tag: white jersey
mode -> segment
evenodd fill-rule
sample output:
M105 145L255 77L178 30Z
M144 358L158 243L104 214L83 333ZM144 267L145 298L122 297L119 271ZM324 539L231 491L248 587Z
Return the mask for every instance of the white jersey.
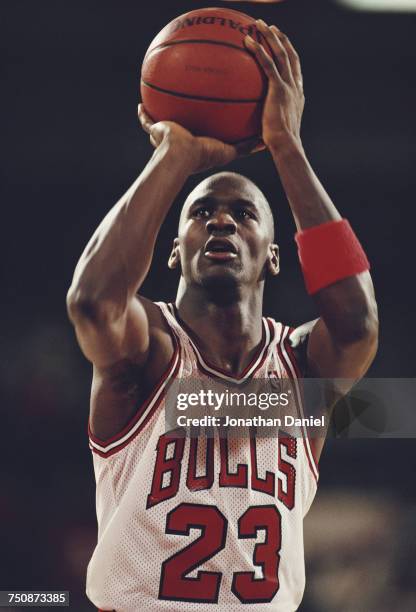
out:
M174 380L192 377L208 380L218 377L238 384L250 378L291 378L296 389L297 367L291 347L291 328L263 317L263 339L261 349L237 380L206 362L176 317L173 305L159 304L175 342L174 354L163 377L123 431L105 442L90 435L97 489L98 542L88 567L87 580L87 595L99 609L121 612L200 612L210 609L225 612L256 610L267 612L290 612L297 609L303 596L305 581L303 535L303 521L316 493L318 471L306 433L298 438L278 430L275 437L213 438L190 438L179 431L166 433L164 409L167 391Z

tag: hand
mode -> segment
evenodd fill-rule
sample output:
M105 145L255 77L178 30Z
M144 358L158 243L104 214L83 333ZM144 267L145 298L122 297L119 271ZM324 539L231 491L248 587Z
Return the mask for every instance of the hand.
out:
M248 35L245 39L246 47L254 56L263 70L268 80L268 91L264 105L262 121L262 138L267 147L271 150L279 150L291 142L301 146L300 129L305 100L303 90L303 81L299 57L289 40L276 26L267 26L262 20L258 20L255 25L269 46L269 51ZM269 56L272 51L273 57Z
M145 111L143 105L139 103L138 112L139 120L144 131L149 134L151 143L156 149L162 145L175 148L184 160L184 162L189 164L191 174L201 172L211 168L227 164L241 156L249 154L263 148L258 138L246 142L242 145L233 146L216 139L205 137L195 137L187 130L178 124L170 121L154 122Z

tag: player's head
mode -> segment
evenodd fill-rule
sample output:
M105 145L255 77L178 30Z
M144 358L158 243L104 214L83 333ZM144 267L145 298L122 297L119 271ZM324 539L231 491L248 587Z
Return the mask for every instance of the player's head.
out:
M241 175L229 172L221 172L205 179L190 193L183 206L179 223L178 236L175 240L169 262L171 269L180 266L183 278L186 284L198 284L214 292L223 291L227 288L250 287L254 289L263 284L266 274L276 275L279 270L278 248L274 241L274 225L272 212L264 195L252 181Z

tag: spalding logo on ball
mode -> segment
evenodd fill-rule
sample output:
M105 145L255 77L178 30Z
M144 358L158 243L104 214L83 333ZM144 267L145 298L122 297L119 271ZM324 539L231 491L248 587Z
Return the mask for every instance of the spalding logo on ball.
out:
M267 81L261 69L244 44L244 38L248 34L261 42L261 35L256 29L254 17L228 8L208 8L189 12L175 19L162 29L152 42L144 59L141 76L141 95L145 109L154 121L168 120L177 122L188 129L195 135L204 135L220 139L229 143L237 143L261 134L261 113L267 89Z

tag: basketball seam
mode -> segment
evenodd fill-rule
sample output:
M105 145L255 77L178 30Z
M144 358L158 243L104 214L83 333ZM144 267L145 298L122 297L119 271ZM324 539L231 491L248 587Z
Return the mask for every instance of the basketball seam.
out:
M183 18L190 13L197 12L201 12L207 10L211 11L226 12L224 13L232 12L244 17L252 21L253 17L241 11L239 11L235 9L223 7L210 7L207 9L194 9L194 10L180 16L179 15L179 19Z
M212 102L225 103L235 104L244 103L255 103L262 102L264 98L248 99L228 99L212 97L201 96L182 93L162 88L158 86L149 83L141 79L141 83L145 86L160 92L182 98L199 100Z
M170 41L162 43L151 49L148 53L147 59L154 51L176 45L183 44L209 44L228 47L238 50L250 55L248 51L243 47L236 44L216 40L208 39L185 39L187 40Z

